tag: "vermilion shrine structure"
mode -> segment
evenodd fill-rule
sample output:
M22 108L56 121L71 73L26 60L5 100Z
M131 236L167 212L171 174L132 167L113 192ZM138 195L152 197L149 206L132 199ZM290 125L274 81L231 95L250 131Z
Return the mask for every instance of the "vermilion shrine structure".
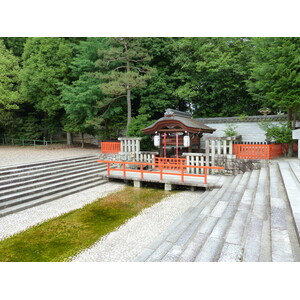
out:
M164 116L151 125L143 129L142 133L154 135L154 145L159 147L159 157L172 157L179 158L185 152L191 153L196 152L200 153L200 140L204 133L212 133L216 130L207 126L201 122L192 118L190 113L167 109Z

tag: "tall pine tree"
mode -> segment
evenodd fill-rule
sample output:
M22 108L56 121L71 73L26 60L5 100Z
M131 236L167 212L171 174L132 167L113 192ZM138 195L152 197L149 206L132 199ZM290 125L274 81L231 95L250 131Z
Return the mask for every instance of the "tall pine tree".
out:
M109 45L110 47L106 50L99 51L100 58L97 62L97 65L101 70L97 77L106 82L101 84L101 88L103 92L107 97L104 99L106 100L105 105L109 106L116 100L126 99L127 107L127 119L126 134L127 134L132 117L132 91L137 88L140 88L146 85L146 82L151 76L153 69L146 64L150 61L150 57L146 50L142 47L140 38L109 38Z

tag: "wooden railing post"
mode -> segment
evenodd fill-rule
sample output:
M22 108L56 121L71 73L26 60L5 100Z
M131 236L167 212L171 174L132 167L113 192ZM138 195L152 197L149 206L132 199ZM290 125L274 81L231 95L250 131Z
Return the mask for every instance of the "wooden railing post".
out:
M163 177L162 176L162 166L163 165L159 164L160 175L160 179L161 181Z
M141 163L140 165L141 175L141 179L144 179L143 169L143 165Z
M183 173L184 169L182 165L181 168L181 182L184 182L184 171Z
M110 163L107 163L107 167L108 177L110 174Z
M124 161L123 166L123 176L126 177L126 164Z
M207 168L204 168L204 184L207 184Z

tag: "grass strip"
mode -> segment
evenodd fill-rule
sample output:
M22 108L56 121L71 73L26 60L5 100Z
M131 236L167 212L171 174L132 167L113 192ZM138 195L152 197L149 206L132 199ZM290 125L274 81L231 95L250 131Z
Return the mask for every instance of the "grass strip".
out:
M83 207L47 221L10 237L0 241L0 262L55 262L66 261L72 256L89 247L97 241L103 236L114 230L128 220L136 215L143 209L150 206L159 201L164 197L171 194L159 189L147 188L138 189L128 186L123 190L109 195Z

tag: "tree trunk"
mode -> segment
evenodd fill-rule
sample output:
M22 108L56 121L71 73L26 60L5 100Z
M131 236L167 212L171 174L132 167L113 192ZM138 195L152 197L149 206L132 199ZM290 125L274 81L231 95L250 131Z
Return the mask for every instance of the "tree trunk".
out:
M125 133L126 137L129 129L129 126L131 122L131 90L128 86L127 89L127 120L126 135Z
M84 147L84 134L85 133L81 132L82 146L83 149Z
M292 129L293 116L292 109L288 109L287 113L288 119L288 127ZM287 157L292 157L293 151L293 142L290 142L288 145L288 150Z
M73 143L72 137L72 133L71 132L67 132L67 145L72 145Z
M131 88L128 82L126 86L127 98L127 124L125 136L127 136L129 128L129 126L131 122ZM130 59L128 55L128 43L125 43L126 59L126 72L130 72L131 67L130 66Z

